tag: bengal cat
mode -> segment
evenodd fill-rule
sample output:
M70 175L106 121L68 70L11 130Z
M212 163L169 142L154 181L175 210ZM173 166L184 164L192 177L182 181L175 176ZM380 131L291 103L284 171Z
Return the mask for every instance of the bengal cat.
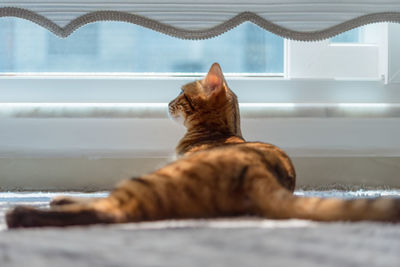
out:
M283 151L274 145L257 142L247 142L242 138L237 97L228 87L219 65L215 62L204 79L184 85L179 96L169 103L169 111L172 118L182 118L187 131L177 146L176 151L179 157L176 161L160 169L148 174L123 181L105 198L84 200L65 197L56 198L51 203L51 208L46 210L20 206L9 211L5 217L9 228L22 227L82 225L95 224L122 223L175 218L206 218L222 216L249 215L256 215L274 219L282 219L295 218L322 221L358 221L362 220L385 221L400 221L400 199L359 199L349 200L308 197L299 197L292 194L295 187L295 171L290 159Z

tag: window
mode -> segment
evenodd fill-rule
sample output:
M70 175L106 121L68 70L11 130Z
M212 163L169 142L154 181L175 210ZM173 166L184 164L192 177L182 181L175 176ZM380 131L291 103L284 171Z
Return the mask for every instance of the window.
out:
M103 72L154 73L191 73L206 72L211 64L216 61L220 62L224 67L224 72L282 76L284 69L284 40L280 37L263 30L251 23L246 23L227 33L213 39L198 41L176 39L136 25L119 22L98 22L87 25L79 29L67 38L63 39L58 38L48 31L31 22L14 18L1 18L0 23L0 56L1 60L0 73L74 72L83 73Z
M257 26L248 22L216 38L198 41L176 39L139 26L120 22L100 22L92 23L80 28L67 38L63 39L57 37L45 29L31 22L16 18L0 18L0 75L12 73L19 74L33 73L40 74L96 74L115 73L166 75L171 76L204 73L213 62L219 61L226 73L250 76L320 79L372 79L379 80L388 76L387 63L387 24L375 24L351 30L328 40L317 42L307 42L289 41L261 29Z
M241 101L253 103L266 102L290 103L305 102L354 102L363 101L376 102L391 97L386 94L392 90L383 91L375 88L384 88L386 83L398 80L398 39L400 28L398 24L376 24L357 29L328 40L317 42L302 42L285 40L250 23L245 23L219 37L207 40L196 41L176 39L135 25L118 22L99 22L86 25L65 39L58 38L46 30L31 22L15 18L0 18L0 78L2 102L106 102L165 103L172 99L181 85L203 75L214 61L220 62L232 88L234 88ZM332 81L345 80L341 83ZM361 97L359 90L364 90ZM390 89L396 85L389 84Z
M64 58L68 58L71 63L71 57L78 56L81 61L89 59L93 60L97 57L99 57L99 49L101 41L99 37L100 24L89 24L81 28L78 35L75 35L70 38L61 39L54 35L48 32L43 34L47 36L47 42L43 39L41 47L45 52L43 53L49 57L45 64L49 65L53 61L58 62L64 59ZM32 36L32 33L29 34L29 29L28 32L19 31L13 33L16 35L27 34ZM26 47L23 46L19 49L23 49ZM24 62L24 64L29 64L29 62ZM25 20L22 24L26 24ZM25 46L29 46L28 42ZM46 60L45 58L42 60Z
M365 26L356 28L349 31L345 32L330 39L330 44L341 44L339 43L348 44L379 44L382 36L382 31L385 31L386 24L370 24Z
M330 42L333 43L360 43L361 36L360 35L361 30L360 28L356 28L352 30L351 30L336 36L330 39Z

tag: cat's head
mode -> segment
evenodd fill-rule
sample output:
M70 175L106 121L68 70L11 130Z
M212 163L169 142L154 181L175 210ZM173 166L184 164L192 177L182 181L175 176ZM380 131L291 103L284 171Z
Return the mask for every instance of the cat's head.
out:
M201 80L194 81L183 86L180 94L173 100L169 104L169 112L171 117L178 121L183 121L184 126L188 129L193 129L197 127L206 127L214 129L217 131L229 131L237 136L241 136L239 111L237 97L229 88L223 75L221 68L218 63L214 63L211 67L207 75Z

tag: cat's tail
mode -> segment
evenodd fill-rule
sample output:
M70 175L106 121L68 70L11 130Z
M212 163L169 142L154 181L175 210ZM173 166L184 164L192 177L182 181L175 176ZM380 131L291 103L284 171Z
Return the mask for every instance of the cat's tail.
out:
M362 199L347 199L330 198L308 197L302 197L294 195L289 191L283 188L266 192L262 186L254 187L253 194L254 198L253 200L262 215L269 218L280 219L288 219L290 218L305 219L320 221L377 221L400 222L400 198L384 198Z

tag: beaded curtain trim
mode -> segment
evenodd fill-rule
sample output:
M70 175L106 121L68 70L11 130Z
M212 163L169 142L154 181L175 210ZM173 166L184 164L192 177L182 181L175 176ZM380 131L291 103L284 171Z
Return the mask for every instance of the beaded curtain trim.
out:
M4 7L0 9L0 17L15 17L25 19L33 22L47 29L56 35L63 38L67 37L79 28L89 23L101 21L117 21L135 24L176 38L194 40L199 40L213 38L222 34L232 29L245 22L251 22L257 25L263 29L287 39L303 41L316 41L330 38L346 31L368 24L382 22L391 22L400 23L400 12L390 12L374 13L361 16L322 30L314 31L299 31L291 30L273 23L252 12L243 12L216 26L203 30L189 30L172 26L143 16L119 11L96 11L85 14L69 22L65 27L61 27L47 18L30 10L13 7Z

